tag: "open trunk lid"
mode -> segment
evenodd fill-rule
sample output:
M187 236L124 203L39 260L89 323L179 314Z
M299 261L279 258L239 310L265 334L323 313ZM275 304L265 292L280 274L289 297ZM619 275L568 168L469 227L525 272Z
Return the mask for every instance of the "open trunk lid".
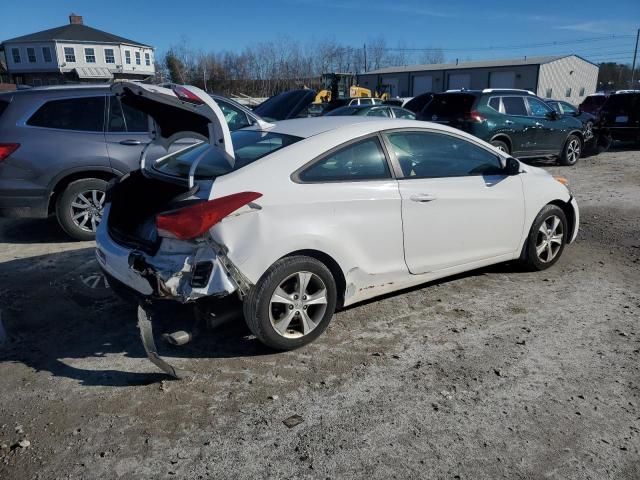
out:
M120 96L121 102L147 114L150 118L149 127L149 134L152 139L152 144L159 145L168 150L171 145L178 140L188 138L200 140L209 144L212 148L219 149L229 163L233 168L235 161L234 151L229 129L222 111L215 101L207 93L196 87L183 85L174 85L171 89L132 81L122 81L114 84L111 88L115 95ZM141 168L145 168L144 151L141 160Z

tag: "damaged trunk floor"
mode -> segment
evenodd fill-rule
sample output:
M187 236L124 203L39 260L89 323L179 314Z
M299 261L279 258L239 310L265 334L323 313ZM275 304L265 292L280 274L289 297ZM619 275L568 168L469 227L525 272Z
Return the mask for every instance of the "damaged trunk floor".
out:
M568 177L581 209L581 229L577 242L567 248L558 264L543 273L523 272L510 265L493 266L351 308L337 314L325 335L306 348L286 353L271 352L258 343L239 320L203 333L185 346L172 346L159 340L161 333L189 329L193 321L189 308L168 306L154 323L159 353L175 367L193 372L186 380L173 381L148 361L138 334L136 308L115 298L99 273L91 242L74 243L60 233L55 221L0 219L0 318L8 339L0 350L0 473L2 480L32 478L476 478L640 479L640 151L620 147L607 153L582 159L576 167L562 168L542 161L535 164Z

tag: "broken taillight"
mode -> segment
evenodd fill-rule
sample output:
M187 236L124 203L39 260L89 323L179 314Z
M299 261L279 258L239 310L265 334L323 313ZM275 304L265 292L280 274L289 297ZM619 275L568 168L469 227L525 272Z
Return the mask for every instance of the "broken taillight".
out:
M176 85L171 88L174 93L181 101L197 105L201 105L205 103L201 98L183 86Z
M10 155L14 152L20 147L20 143L0 143L0 161L4 160Z
M201 236L214 225L233 212L259 198L263 194L255 192L241 192L182 208L162 213L156 216L156 227L160 236L175 238L182 240L190 240Z

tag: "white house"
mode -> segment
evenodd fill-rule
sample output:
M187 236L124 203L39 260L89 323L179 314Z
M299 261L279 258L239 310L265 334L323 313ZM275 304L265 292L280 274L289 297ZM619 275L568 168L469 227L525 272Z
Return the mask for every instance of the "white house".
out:
M121 37L84 25L82 16L71 14L67 25L3 41L0 48L5 53L7 69L10 79L16 83L37 86L73 82L103 82L126 78L143 80L155 74L154 47Z

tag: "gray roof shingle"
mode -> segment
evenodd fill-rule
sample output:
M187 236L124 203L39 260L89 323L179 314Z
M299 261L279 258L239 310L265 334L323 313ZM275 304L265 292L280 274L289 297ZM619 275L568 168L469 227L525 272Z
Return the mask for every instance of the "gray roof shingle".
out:
M81 24L70 24L50 29L6 40L2 43L49 41L56 40L60 41L110 43L121 43L137 45L151 48L151 46L106 32Z

